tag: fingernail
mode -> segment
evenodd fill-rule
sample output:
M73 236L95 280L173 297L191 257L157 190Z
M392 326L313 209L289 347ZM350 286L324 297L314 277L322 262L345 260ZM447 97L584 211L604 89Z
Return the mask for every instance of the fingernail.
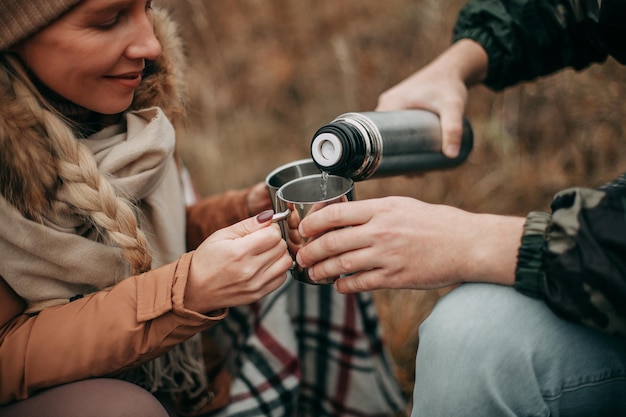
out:
M268 209L258 214L256 218L259 223L264 223L272 219L272 217L274 213L274 211L270 209Z
M460 149L459 145L451 144L453 145L447 145L445 149L445 153L447 157L452 158L454 158L458 156Z

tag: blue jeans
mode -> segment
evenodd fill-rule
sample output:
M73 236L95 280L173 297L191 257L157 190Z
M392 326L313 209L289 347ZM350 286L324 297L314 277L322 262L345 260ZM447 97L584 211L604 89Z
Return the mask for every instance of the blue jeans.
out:
M508 287L486 284L464 284L443 297L420 328L420 339L416 362L416 380L414 390L412 417L497 416L626 416L626 339L606 335L559 318L541 301L527 297Z

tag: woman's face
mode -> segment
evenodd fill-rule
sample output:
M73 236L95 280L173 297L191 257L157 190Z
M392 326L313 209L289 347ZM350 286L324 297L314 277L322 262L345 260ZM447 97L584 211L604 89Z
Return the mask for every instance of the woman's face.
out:
M125 110L131 105L135 89L139 86L146 60L154 60L161 54L161 47L154 35L150 0L83 0L73 9L47 27L18 45L15 50L31 71L48 87L66 99L85 108L104 114L116 114Z

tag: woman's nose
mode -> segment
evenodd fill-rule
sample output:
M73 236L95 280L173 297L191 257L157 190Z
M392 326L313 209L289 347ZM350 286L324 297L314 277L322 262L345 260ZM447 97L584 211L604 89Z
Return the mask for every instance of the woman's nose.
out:
M128 58L153 60L157 59L161 53L161 45L155 35L152 19L147 16L143 16L138 24L133 41L129 45L126 51Z

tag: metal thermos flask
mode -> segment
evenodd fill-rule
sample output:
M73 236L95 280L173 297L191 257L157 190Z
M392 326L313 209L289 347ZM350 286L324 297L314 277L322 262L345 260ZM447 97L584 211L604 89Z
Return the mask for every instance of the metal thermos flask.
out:
M434 113L423 110L402 110L383 112L353 112L340 115L328 124L322 127L314 134L311 144L311 155L314 162L322 171L360 181L366 179L455 167L465 161L473 146L473 134L469 122L464 118L462 140L459 155L454 158L448 158L442 152L442 137L439 117Z

